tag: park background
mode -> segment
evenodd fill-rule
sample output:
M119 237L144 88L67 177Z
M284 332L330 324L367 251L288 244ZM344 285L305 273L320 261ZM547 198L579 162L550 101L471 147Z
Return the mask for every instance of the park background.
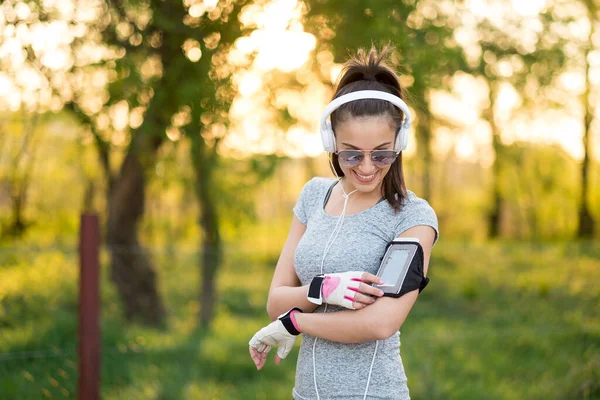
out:
M408 92L414 121L404 160L408 188L431 203L439 218L441 238L434 248L429 273L431 280L402 328L402 354L413 399L600 399L600 110L600 2L593 0L391 0L369 1L337 0L4 0L0 6L0 399L60 399L77 397L77 334L80 215L97 214L101 222L101 394L103 399L290 399L297 351L277 367L271 362L258 373L248 355L247 342L255 331L269 322L265 309L268 285L291 220L291 210L304 183L313 176L332 176L319 143L318 119L344 59L358 48L394 44L392 59Z

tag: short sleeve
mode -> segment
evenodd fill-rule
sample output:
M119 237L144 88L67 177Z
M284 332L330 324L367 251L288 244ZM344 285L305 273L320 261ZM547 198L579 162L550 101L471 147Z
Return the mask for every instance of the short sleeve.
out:
M305 184L293 209L295 216L306 226L309 218L311 205L315 196L314 189L315 183L315 179L313 178Z
M435 230L435 234L434 245L437 241L439 236L438 223L436 213L426 200L418 198L415 196L406 203L404 205L401 211L401 217L395 229L395 235L396 237L407 230L415 226L423 225L430 226Z

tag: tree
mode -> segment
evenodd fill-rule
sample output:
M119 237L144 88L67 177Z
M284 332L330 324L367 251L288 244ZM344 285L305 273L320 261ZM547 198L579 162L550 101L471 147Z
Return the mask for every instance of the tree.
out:
M321 41L320 51L331 51L338 62L347 58L350 51L359 47L368 48L373 44L381 45L391 42L396 48L393 58L400 63L401 81L410 94L410 105L415 109L417 122L415 126L418 156L421 161L421 172L422 196L427 199L431 198L431 186L430 167L433 161L432 146L434 118L430 112L430 102L429 95L432 89L443 88L445 79L457 71L466 69L462 50L453 37L453 30L459 25L459 19L451 14L455 10L451 3L425 0L419 1L402 1L386 0L371 4L367 7L364 2L337 0L316 0L307 2L309 9L307 17L308 27Z
M588 200L589 196L590 181L589 177L592 163L592 126L597 109L595 106L596 102L592 87L593 74L592 69L592 54L597 51L593 41L597 30L597 26L600 22L600 6L595 0L586 0L582 2L585 7L587 21L589 25L589 30L586 38L582 45L582 49L585 68L585 78L584 91L582 97L582 102L584 111L583 124L584 129L583 142L584 155L581 167L581 187L578 228L577 235L580 238L589 238L593 237L595 229L595 222L590 211Z
M552 16L556 29L559 29L565 44L563 48L568 57L564 70L572 77L576 76L582 84L565 83L559 100L562 106L567 113L575 114L580 119L583 133L582 138L583 158L580 170L580 201L578 215L577 238L588 238L593 237L596 227L596 222L593 217L590 207L591 172L593 161L592 137L597 125L596 114L599 93L595 83L598 69L594 60L598 52L598 24L600 24L600 5L597 0L582 0L575 2L563 0L554 0L552 4ZM579 98L579 102L570 101L574 98Z
M229 77L232 71L225 68L216 70L216 59L223 56L242 31L237 17L245 2L230 1L211 7L198 3L152 1L120 1L109 3L111 22L99 28L103 35L103 42L125 55L116 61L114 70L119 78L109 85L110 96L104 107L116 106L124 102L129 109L143 108L143 122L136 128L129 129L131 140L117 178L110 177L107 241L112 247L112 276L124 301L127 316L141 315L146 322L159 323L165 310L157 299L153 269L138 242L136 229L144 207L145 173L153 167L157 150L166 139L182 134L191 140L192 158L196 173L196 191L200 207L200 222L202 234L202 289L201 324L207 328L214 306L214 274L221 261L221 253L215 198L209 195L216 185L211 175L214 168L218 140L207 139L204 133L221 120L231 101ZM109 170L107 143L95 134L103 162ZM73 109L82 117L78 104L73 101ZM123 25L129 27L125 35L122 31ZM154 66L148 65L148 60L155 62ZM119 252L119 248L125 248L127 252Z
M154 325L161 324L166 311L158 292L155 272L150 256L140 244L138 226L144 212L146 183L154 168L158 149L178 132L190 138L196 145L192 146L195 165L205 167L197 177L199 191L211 192L210 151L199 150L207 143L202 132L209 132L213 124L221 121L228 110L231 94L229 77L233 71L221 62L221 70L215 70L215 57L222 57L241 32L241 25L237 18L246 1L226 1L214 6L195 1L123 0L90 2L76 12L66 3L51 5L14 0L3 4L9 15L9 23L33 29L57 26L65 28L62 50L66 60L62 66L48 62L47 51L27 40L20 42L27 64L36 70L50 89L53 103L70 111L87 127L94 140L106 179L107 197L106 239L111 257L111 275L123 303L125 317ZM198 196L201 204L204 247L204 255L220 251L218 239L214 241L217 217L214 213L214 199ZM205 257L203 267L213 271L215 259ZM213 141L206 148L214 150L218 141ZM207 118L209 112L219 118Z
M0 170L6 170L0 176L0 183L4 183L11 207L11 217L7 224L1 223L0 238L9 237L21 238L30 224L26 219L24 215L27 203L32 172L35 165L37 144L39 139L38 129L40 120L44 117L37 113L30 113L23 109L21 113L21 118L18 122L11 118L8 122L0 125L0 150ZM13 131L19 131L18 135Z
M494 19L500 19L502 25L498 25L488 18L480 19L473 30L479 35L475 46L479 55L473 59L471 74L483 77L488 86L488 102L483 109L482 115L490 126L494 159L492 166L492 205L487 217L489 238L497 238L500 234L500 223L504 197L501 176L503 169L503 161L506 156L506 147L502 139L503 126L497 114L499 97L503 88L512 87L520 98L521 108L512 115L525 114L532 116L543 107L557 107L558 103L547 90L552 86L557 86L557 79L564 69L566 58L563 48L566 41L551 29L553 19L550 9L542 13L528 17L522 16L508 10L501 18L497 15L493 15Z

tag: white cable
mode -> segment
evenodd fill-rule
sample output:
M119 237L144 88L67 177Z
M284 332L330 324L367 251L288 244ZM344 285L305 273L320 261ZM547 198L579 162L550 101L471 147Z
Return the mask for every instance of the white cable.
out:
M344 203L342 211L340 217L336 223L332 232L326 243L320 267L320 274L323 274L324 262L326 256L329 250L335 241L341 229L343 222L348 201L350 195L357 191L356 189L348 194L347 195L345 191L340 177L338 177L338 181L342 190L344 199ZM312 354L313 362L313 376L315 391L317 396L317 400L320 400L317 384L316 369L316 361L315 350L318 337L315 337L313 344ZM327 311L327 303L325 303L324 313L328 312Z
M343 185L340 178L339 182L342 190L344 199L344 203L342 211L340 217L336 223L332 232L326 244L320 267L320 274L323 274L324 262L326 256L330 248L331 248L341 229L344 219L348 201L350 195L357 191L356 189L347 195L344 190Z
M376 343L374 352L372 360L369 371L367 382L364 395L363 400L366 400L368 392L369 384L370 386L370 381L375 360L378 347L379 340L377 340Z
M320 267L320 274L323 274L324 261L328 252L341 230L344 219L345 213L350 195L357 191L357 189L347 194L344 189L341 181L341 177L337 176L334 168L332 168L340 184L344 199L344 203L340 217L333 229L331 234L326 243ZM320 400L320 396L318 391L316 371L316 353L315 351L318 337L315 337L312 350L313 368L313 378L316 396L317 396L317 400ZM378 348L379 341L377 340L375 345L375 349L373 355L369 371L363 399L366 400L367 396L375 360ZM325 303L324 313L326 313L328 304Z
M317 400L320 400L320 398L317 386L316 370L315 349L318 338L319 337L315 337L315 339L313 343L312 355L313 361L313 378L315 391L317 398ZM327 304L325 306L325 311L323 312L326 312Z

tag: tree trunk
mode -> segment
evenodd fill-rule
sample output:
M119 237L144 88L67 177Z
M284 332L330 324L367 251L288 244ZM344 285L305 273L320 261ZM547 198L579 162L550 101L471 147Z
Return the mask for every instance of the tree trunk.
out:
M8 182L12 207L12 217L8 227L3 235L19 238L24 234L28 224L23 215L27 202L27 195L31 180L30 180L35 162L35 155L37 148L35 141L36 132L39 120L41 118L39 113L35 112L31 115L24 111L22 111L22 119L24 136L18 151L11 163L13 168Z
M417 142L417 154L421 157L422 177L422 192L421 197L431 202L431 164L433 160L431 146L431 118L429 114L428 107L426 109L419 113L419 121L416 132L417 136L416 138Z
M6 236L12 236L10 237L20 238L23 234L25 230L25 223L23 219L23 208L24 198L19 195L11 195L12 209L12 216L10 224L6 231Z
M495 120L495 92L492 87L492 82L489 89L489 98L490 104L486 113L488 121L490 125L492 136L492 145L495 157L492 167L492 208L488 215L488 238L498 238L500 235L500 228L501 214L503 206L503 201L500 182L501 162L504 149L500 135L500 131Z
M594 33L594 10L588 9L588 13L591 26L585 55L586 65L586 71L585 92L583 96L584 114L584 133L583 138L584 156L581 169L581 186L580 203L578 215L579 216L577 238L589 238L593 236L595 228L595 223L589 209L587 200L589 191L588 178L591 165L591 141L590 134L591 126L594 116L594 112L591 102L591 69L589 60L590 54L593 49L592 37Z
M200 300L200 324L203 329L208 329L213 318L215 307L217 302L216 279L216 272L221 263L222 255L222 247L215 206L210 198L208 188L204 185L200 184L199 192L199 202L201 211L200 224L204 232L202 244L202 253L201 276L202 282Z
M199 224L203 234L201 247L202 251L200 259L201 291L199 296L200 304L200 324L203 329L209 329L217 301L216 280L216 273L222 259L222 247L217 209L213 194L213 173L217 159L215 148L208 148L200 134L196 133L190 137L192 144L191 151L196 177L196 191L200 209Z
M138 224L144 212L145 190L145 170L136 156L137 152L130 150L123 163L118 177L109 193L107 229L106 237L111 257L111 278L116 286L124 307L124 314L127 320L137 320L143 323L155 326L162 324L165 316L165 310L157 289L155 272L149 256L145 250L140 246L138 238ZM148 152L156 152L159 144L154 144Z
M493 204L488 216L488 237L493 239L494 238L498 238L500 235L500 231L501 211L503 207L503 199L500 192L499 187L498 180L499 172L497 171L499 168L496 161L494 161L493 168L493 200L492 198Z
M588 177L591 164L590 154L591 150L590 129L592 118L591 111L588 103L586 104L585 119L585 129L583 138L584 150L584 156L581 168L581 181L580 204L578 214L578 225L577 238L589 238L593 237L595 229L595 222L590 212L587 199L589 190Z

